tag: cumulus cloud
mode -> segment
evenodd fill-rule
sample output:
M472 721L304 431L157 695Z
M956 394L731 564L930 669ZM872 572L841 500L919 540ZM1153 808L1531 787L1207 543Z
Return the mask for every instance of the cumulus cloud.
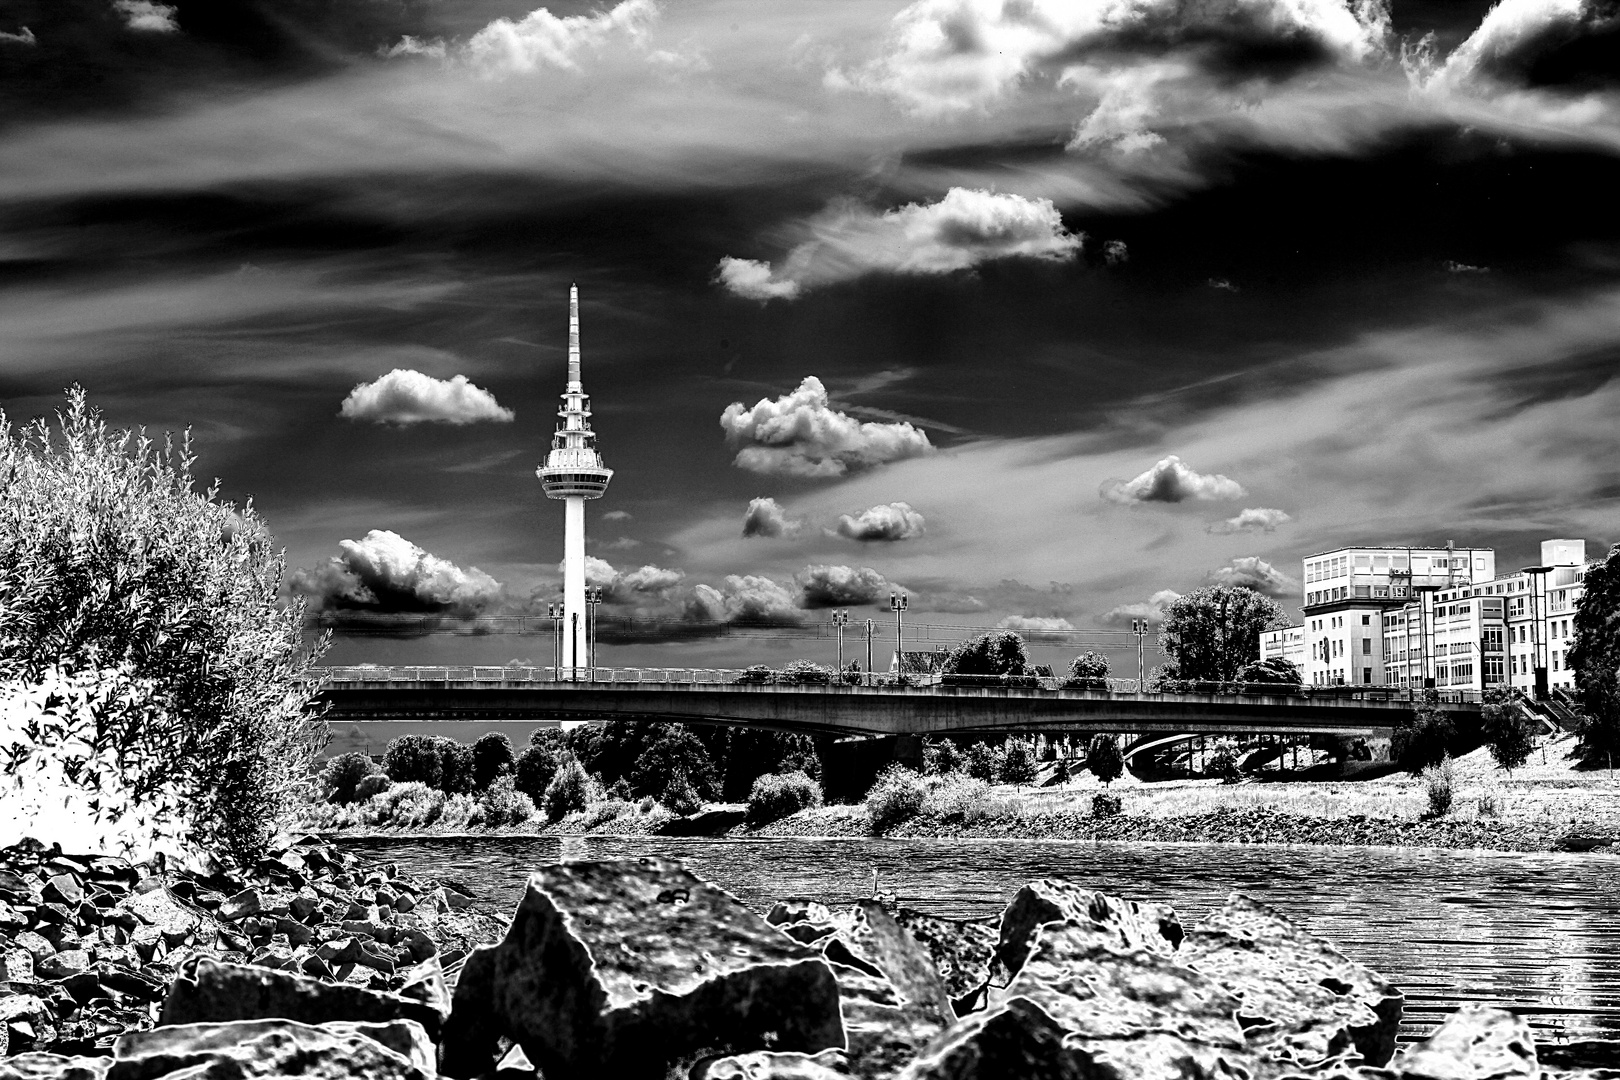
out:
M627 521L632 519L632 515L628 512L623 510L613 510L607 512L602 515L602 520L607 521Z
M925 527L925 518L904 501L870 507L857 515L840 515L835 534L851 539L865 542L878 541L891 542L909 539L922 535Z
M30 28L22 25L17 32L0 31L0 45L4 43L26 45L37 45L37 39Z
M408 369L395 369L371 383L362 383L354 387L342 404L340 415L350 419L402 425L430 422L464 425L482 421L509 422L515 418L513 411L500 406L492 394L474 385L462 374L445 381Z
M1142 619L1152 622L1162 621L1165 609L1182 595L1174 591L1166 589L1153 593L1147 601L1127 604L1114 607L1102 616L1101 621L1106 625L1116 625L1129 626L1133 620Z
M967 270L991 260L1016 257L1053 261L1070 261L1080 252L1084 238L1067 230L1053 201L953 186L938 203L913 203L882 213L854 203L839 203L801 224L809 238L795 246L776 269L760 261L723 258L717 271L717 280L734 294L757 300L792 299L806 289L877 273L936 275Z
M1231 564L1212 572L1208 577L1213 583L1248 588L1268 596L1283 597L1295 593L1299 587L1299 583L1258 557L1240 557L1232 560Z
M1066 619L1059 617L1013 615L1001 619L997 624L998 628L1012 630L1018 632L1030 640L1062 642L1070 640L1062 631L1072 631L1075 627Z
M124 17L127 28L137 31L163 33L176 33L180 29L177 19L177 8L148 0L114 0L113 7Z
M869 567L857 568L839 565L810 565L794 577L800 592L800 606L811 609L872 604L891 591L891 586L877 571Z
M628 572L620 572L607 561L588 554L585 559L585 578L587 585L599 587L603 590L603 601L609 604L624 604L663 599L686 577L682 571L662 568L649 564Z
M1490 10L1474 33L1456 48L1434 74L1431 81L1437 87L1524 87L1581 91L1620 86L1620 5L1613 0L1503 0Z
M1272 532L1280 525L1291 520L1290 515L1280 509L1266 508L1244 508L1237 516L1210 525L1207 531L1217 534L1229 534L1241 532Z
M1123 240L1109 240L1103 246L1103 254L1105 262L1109 265L1117 265L1128 261L1129 257L1128 247Z
M1247 493L1238 483L1221 474L1200 474L1188 466L1176 455L1168 455L1151 468L1129 481L1109 480L1100 487L1100 495L1107 500L1121 503L1164 502L1175 503L1187 500L1216 500L1241 498Z
M742 531L744 537L778 538L796 533L802 527L802 521L788 518L785 509L771 497L751 499L745 514Z
M459 52L462 59L488 75L523 74L549 67L577 71L579 54L600 49L616 38L636 39L643 35L658 11L654 0L625 0L608 11L587 15L558 17L542 6L516 21L505 18L496 19L470 38Z
M787 626L800 624L803 620L793 592L785 586L767 577L758 575L729 575L724 580L722 589L702 583L695 587L685 606L685 618L688 622L722 624L726 623L761 626Z
M726 407L720 421L729 442L740 447L734 462L739 467L758 473L820 478L841 476L850 471L929 453L934 449L924 432L905 422L883 423L858 421L830 407L825 387L815 376L807 376L796 390L773 401L762 399L751 408L737 402Z
M464 570L449 561L429 553L390 530L371 530L360 541L344 540L339 544L340 554L317 567L295 571L288 580L288 591L307 597L316 610L345 610L378 613L438 613L468 619L485 611L501 598L501 586L495 579L474 567Z
M1213 0L1194 4L1178 0L1104 0L1079 4L1064 0L1025 0L1017 5L997 0L918 0L895 16L886 52L875 64L843 81L891 94L917 112L936 114L983 108L1022 84L1038 80L1054 81L1078 64L1108 64L1177 54L1222 74L1285 74L1314 64L1363 61L1382 54L1388 29L1388 14L1376 3L1345 4L1344 0Z

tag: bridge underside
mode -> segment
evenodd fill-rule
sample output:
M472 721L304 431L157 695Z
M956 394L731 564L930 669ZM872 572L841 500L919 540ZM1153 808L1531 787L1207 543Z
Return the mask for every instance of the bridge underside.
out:
M336 744L361 739L370 748L406 733L446 733L467 741L490 729L525 736L530 729L566 721L660 720L751 726L800 733L848 736L945 736L1062 730L1226 734L1327 734L1366 738L1386 736L1408 711L1397 706L1352 702L1322 704L1281 697L1240 697L1135 695L1100 692L937 687L900 690L860 687L787 687L701 686L658 688L593 684L493 687L394 683L374 686L344 686L324 691Z

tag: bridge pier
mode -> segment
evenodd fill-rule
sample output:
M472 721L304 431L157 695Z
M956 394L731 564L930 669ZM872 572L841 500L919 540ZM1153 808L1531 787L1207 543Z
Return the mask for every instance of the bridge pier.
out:
M879 773L889 765L897 763L922 772L922 738L915 735L860 737L838 739L823 744L821 756L823 793L827 802L854 802L864 798Z

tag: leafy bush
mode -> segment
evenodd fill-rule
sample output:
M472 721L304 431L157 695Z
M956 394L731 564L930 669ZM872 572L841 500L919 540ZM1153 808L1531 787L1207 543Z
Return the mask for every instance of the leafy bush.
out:
M968 750L966 769L969 776L988 782L994 782L999 774L1000 757L998 748L987 742L976 742Z
M991 794L990 785L982 780L957 773L930 780L924 803L924 810L947 822L973 824L995 813L1002 813L1015 803L998 801Z
M417 735L405 735L391 741L386 748L383 761L383 769L396 784L422 783L428 787L440 788L441 772L441 755L433 737Z
M1445 756L1439 763L1424 769L1422 774L1431 817L1444 817L1451 809L1454 797L1455 775L1450 758Z
M392 782L386 774L379 771L366 776L356 785L354 793L354 802L361 802L368 801L377 795L390 790L392 786Z
M508 736L500 732L489 732L479 738L473 745L473 782L476 790L487 791L501 777L511 772L515 762L515 753Z
M1436 691L1428 689L1414 711L1413 720L1396 728L1391 738L1391 757L1414 776L1420 774L1427 768L1438 765L1448 756L1454 731L1450 720L1440 708Z
M1230 748L1222 746L1206 762L1205 775L1221 779L1223 783L1230 784L1238 783L1243 777L1236 754Z
M1122 813L1123 805L1121 797L1115 793L1105 791L1095 793L1092 798L1091 814L1093 818L1103 818L1117 816Z
M570 813L584 810L588 807L592 790L591 779L581 764L570 756L560 763L544 792L543 805L548 821L557 822Z
M621 777L606 789L607 798L620 801L632 801L637 797L627 777Z
M953 675L1027 675L1030 669L1027 650L1023 638L1012 630L999 630L970 638L954 647L944 663L943 673Z
M443 813L446 802L446 794L419 781L408 781L394 786L390 790L375 797L366 807L367 824L407 827L422 827L434 824Z
M1236 675L1236 681L1243 684L1266 684L1300 686L1303 682L1302 672L1296 664L1281 658L1274 658L1264 661L1254 661L1242 667Z
M350 752L330 760L321 775L321 790L326 801L338 804L346 804L356 801L359 797L356 792L357 785L366 778L379 772L379 768L366 753Z
M1477 815L1482 818L1486 817L1493 818L1499 817L1501 812L1501 801L1496 794L1488 792L1480 795L1477 800Z
M509 774L504 774L495 779L482 797L483 819L486 824L493 826L522 823L531 819L535 813L535 805L528 795L516 789L513 777Z
M750 823L760 825L782 819L804 809L822 805L822 792L819 784L801 772L791 772L784 774L767 774L756 778L748 802L747 818Z
M777 673L777 682L792 685L828 685L833 681L834 673L832 669L807 660L797 660L788 664Z
M1087 766L1105 786L1122 776L1124 769L1124 760L1114 735L1100 734L1093 737L1088 750Z
M514 767L513 776L515 789L528 796L537 805L541 805L548 789L558 770L558 752L546 747L532 745L518 755Z
M658 801L673 814L684 817L698 812L703 809L704 801L684 769L677 769L668 779Z
M944 775L966 771L969 759L954 740L947 738L925 740L923 748L924 773L928 775Z
M741 672L735 682L742 684L754 684L759 685L774 683L776 676L775 670L765 665L752 665Z
M927 786L918 774L901 765L892 765L880 773L867 795L865 802L869 817L871 831L877 836L916 816L923 809Z
M1009 738L1004 746L998 770L998 778L1000 782L1020 786L1031 784L1035 781L1037 774L1037 764L1032 746L1029 740L1020 738Z
M1111 668L1110 662L1106 656L1094 651L1086 651L1071 661L1063 687L1067 689L1108 689L1107 681Z
M1535 747L1535 732L1531 723L1517 703L1516 694L1501 688L1491 688L1484 693L1481 713L1481 732L1486 745L1499 768L1509 771L1521 767L1529 758Z
M16 430L0 412L0 678L38 686L48 673L118 672L124 688L94 714L61 714L77 726L41 727L4 764L8 775L56 757L86 792L117 788L135 805L172 791L175 810L192 840L240 860L256 858L306 785L325 734L313 701L320 688L310 669L327 647L324 637L306 648L302 601L280 602L284 559L255 509L221 502L217 488L194 491L190 437L156 446L143 434L110 431L76 386L54 426L42 419ZM101 803L108 816L123 810Z

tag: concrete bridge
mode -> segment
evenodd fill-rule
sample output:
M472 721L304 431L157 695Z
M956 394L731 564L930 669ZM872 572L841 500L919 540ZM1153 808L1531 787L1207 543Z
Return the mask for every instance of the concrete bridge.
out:
M930 736L1073 730L1154 733L1329 735L1379 739L1410 715L1412 704L1403 693L1370 687L1361 692L1310 692L1295 688L1264 687L1241 693L1146 694L1135 691L1134 681L1118 680L1107 689L1063 690L1055 680L1022 680L1018 686L987 679L982 685L947 684L938 677L866 675L861 685L786 685L750 681L751 672L692 669L596 669L594 681L558 681L552 669L496 668L331 668L322 696L334 737L329 754L358 750L379 755L390 740L404 734L448 734L467 742L488 731L507 731L519 745L533 728L569 721L656 720L745 725L802 733L849 736ZM1453 701L1442 707L1464 712L1478 705Z

